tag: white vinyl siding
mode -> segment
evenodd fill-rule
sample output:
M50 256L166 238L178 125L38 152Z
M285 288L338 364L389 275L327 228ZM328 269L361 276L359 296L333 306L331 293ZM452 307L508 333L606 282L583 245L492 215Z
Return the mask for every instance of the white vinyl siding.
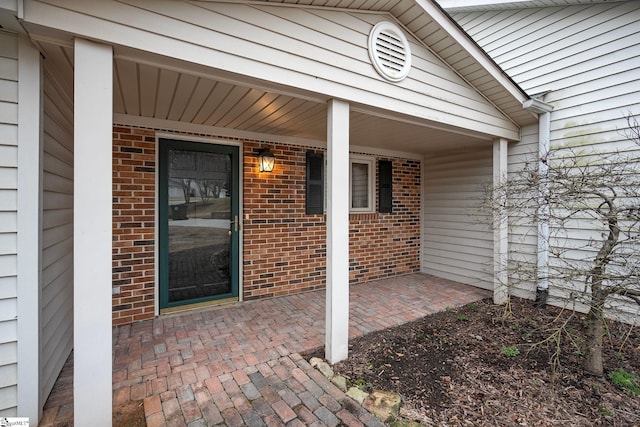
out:
M486 147L440 153L426 156L424 162L423 245L422 272L491 290L493 286L493 236L488 217L481 207L485 188L492 182L493 172L493 160L492 147L489 143Z
M0 30L0 417L17 415L17 264L17 160L18 143L17 139L18 99L18 41L16 35Z
M41 348L41 391L44 402L73 347L73 115L72 94L64 92L64 86L57 83L73 76L51 76L46 58L43 63L45 71L43 81L44 88L43 99L44 116L43 155L42 166L43 170L42 233Z
M112 43L157 53L245 76L243 84L247 86L246 78L256 78L273 84L300 89L323 105L329 98L337 98L364 106L382 107L386 110L446 124L470 131L511 139L518 139L518 129L505 115L420 42L407 33L413 56L413 65L408 77L398 84L387 82L377 74L370 60L367 47L368 35L374 25L383 20L394 20L390 15L360 11L264 5L256 3L206 2L150 2L138 0L102 3L79 0L52 0L45 2L33 2L24 19L38 24L61 26L63 30ZM124 97L122 108L129 114L147 114L155 108L156 97L143 95L156 93L153 79L141 83L143 96L139 97L135 81L116 83ZM188 102L190 96L200 96L204 91L180 90L167 95L179 97L179 101ZM247 93L246 99L238 105L237 118L240 123L250 101L252 93ZM185 87L194 89L198 78L184 80ZM136 67L134 63L116 62L116 67ZM176 120L171 111L165 111L165 117ZM204 119L204 125L215 119L215 115ZM164 73L159 77L171 79L171 73ZM235 121L216 125L223 126L233 125ZM159 94L157 105L164 105Z
M588 5L577 5L568 7L532 8L516 11L496 11L454 14L454 17L487 52L530 94L550 91L543 100L555 106L551 116L551 140L553 146L568 144L593 145L619 141L621 137L619 130L627 126L623 116L629 113L640 114L640 6L640 2L617 2Z
M536 267L537 259L537 226L529 218L515 217L513 211L509 217L509 256L510 292L515 296L532 299L535 295L536 283L529 275L522 275L523 265L529 270ZM533 125L522 128L522 141L509 145L508 168L508 177L519 173L526 167L531 167L532 162L536 162L538 158L539 145L538 140L538 125Z
M528 94L548 92L543 99L554 106L551 116L551 147L578 147L582 150L594 150L611 153L619 150L638 149L626 141L623 131L627 126L625 115L630 114L640 116L640 1L576 5L564 7L524 8L517 10L494 10L482 12L460 12L452 15L462 26ZM535 241L525 233L531 230L515 229L510 237L512 258L517 253L535 250ZM569 244L583 243L600 230L586 223L571 230ZM561 304L555 297L567 296L573 289L556 286L550 289L550 301ZM523 153L521 147L510 150L510 168L515 167ZM523 143L530 140L534 151L529 160L537 163L537 147L523 129ZM581 252L580 258L593 258L593 253ZM531 283L530 296L536 287ZM635 315L635 308L631 307L630 314Z

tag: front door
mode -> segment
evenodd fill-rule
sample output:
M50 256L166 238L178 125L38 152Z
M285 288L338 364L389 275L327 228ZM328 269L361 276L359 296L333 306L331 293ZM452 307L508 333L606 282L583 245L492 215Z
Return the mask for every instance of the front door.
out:
M223 300L238 299L239 251L239 147L232 146L161 139L159 161L159 244L160 308L168 311L172 308Z

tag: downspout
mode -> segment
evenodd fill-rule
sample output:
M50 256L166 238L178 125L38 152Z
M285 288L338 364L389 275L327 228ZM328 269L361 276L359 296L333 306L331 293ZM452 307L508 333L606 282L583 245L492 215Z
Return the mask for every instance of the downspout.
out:
M539 131L538 168L540 180L537 231L537 254L536 277L537 281L536 296L534 306L538 308L545 308L549 290L549 243L550 235L548 198L549 188L547 180L548 170L547 156L550 150L550 121L551 111L555 108L551 105L534 98L523 102L523 107L529 111L538 114L539 126Z

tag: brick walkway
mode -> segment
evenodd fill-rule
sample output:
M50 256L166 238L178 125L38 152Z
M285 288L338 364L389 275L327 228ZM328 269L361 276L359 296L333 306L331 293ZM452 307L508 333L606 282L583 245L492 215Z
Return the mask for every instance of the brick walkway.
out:
M324 344L325 292L319 291L302 294L242 303L226 307L163 317L113 328L113 405L117 406L143 399L148 426L208 426L217 425L240 426L293 426L380 425L372 416L344 394L314 369L300 356L300 352L316 349ZM350 338L407 322L444 309L461 305L490 296L488 291L421 274L414 274L350 287ZM72 405L62 386L56 386L47 404L41 426L49 426L72 419ZM69 369L59 380L64 386L69 384Z

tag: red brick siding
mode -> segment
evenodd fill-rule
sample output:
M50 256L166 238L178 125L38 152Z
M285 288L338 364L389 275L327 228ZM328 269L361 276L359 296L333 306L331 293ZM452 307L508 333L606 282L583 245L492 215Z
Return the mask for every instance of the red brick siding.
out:
M420 162L413 160L379 158L382 160L391 160L393 171L393 213L355 214L350 215L350 283L361 283L377 279L419 271L420 231Z
M326 215L305 215L305 189L306 151L314 148L277 144L264 144L254 141L244 141L243 187L243 277L242 292L246 300L282 295L323 288L325 284L326 228ZM113 158L114 163L113 186L113 285L120 287L121 293L113 296L113 324L127 323L154 316L155 267L154 263L155 185L155 134L154 130L115 126L114 131ZM352 214L350 220L350 284L419 271L420 234L419 220L420 204L420 161L392 158L393 166L393 214ZM267 145L276 156L276 167L273 173L258 173L256 152Z
M324 215L305 215L305 158L306 148L278 144L269 147L278 160L275 171L269 174L257 172L256 155L260 144L245 143L244 184L244 208L249 217L244 226L244 298L249 299L281 295L324 287L325 281L326 231ZM420 161L389 158L393 163L393 213L355 214L350 215L350 283L359 283L382 278L419 271L420 231Z
M120 293L112 296L112 324L124 324L154 317L155 268L154 261L155 241L155 169L155 132L151 130L116 126L113 131L113 242L112 246L113 258L113 287L119 287Z
M247 141L244 146L244 211L250 218L244 220L244 253L244 283L243 290L245 299L252 299L282 295L322 288L325 282L326 228L324 215L306 215L305 206L306 148L281 144L268 146L276 157L276 166L272 173L258 173L256 155L261 145Z

